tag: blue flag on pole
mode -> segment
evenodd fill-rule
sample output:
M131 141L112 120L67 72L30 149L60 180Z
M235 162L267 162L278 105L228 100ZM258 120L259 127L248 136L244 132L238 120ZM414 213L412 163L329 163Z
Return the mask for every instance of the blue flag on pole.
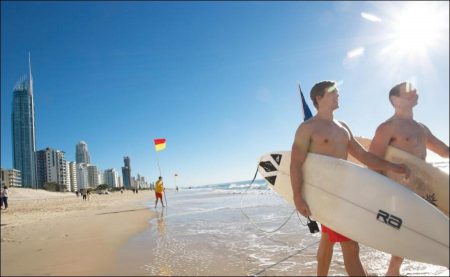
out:
M313 116L312 115L311 111L308 106L306 102L301 89L300 85L299 83L299 88L301 99L302 106L304 118L304 122L305 121Z

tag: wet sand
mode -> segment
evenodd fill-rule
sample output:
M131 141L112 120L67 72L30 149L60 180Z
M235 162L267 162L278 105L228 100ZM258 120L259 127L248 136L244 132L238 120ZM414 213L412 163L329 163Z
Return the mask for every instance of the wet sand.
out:
M149 226L149 221L156 215L146 205L155 198L151 191L142 191L136 195L126 190L122 195L119 191L108 195L92 194L90 201L84 201L73 193L54 193L38 190L10 188L9 209L1 211L1 275L49 275L53 276L62 275L107 275L115 271L117 251L131 237L143 231Z

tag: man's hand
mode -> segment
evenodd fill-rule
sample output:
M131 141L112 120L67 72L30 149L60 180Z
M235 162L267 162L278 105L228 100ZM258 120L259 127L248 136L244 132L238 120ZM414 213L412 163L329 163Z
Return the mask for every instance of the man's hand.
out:
M390 170L397 173L404 174L405 174L405 177L403 178L407 179L411 176L410 175L411 172L408 166L404 164L399 164L391 163Z
M311 213L307 204L305 200L300 196L294 196L294 201L296 208L302 215L306 217L311 216Z

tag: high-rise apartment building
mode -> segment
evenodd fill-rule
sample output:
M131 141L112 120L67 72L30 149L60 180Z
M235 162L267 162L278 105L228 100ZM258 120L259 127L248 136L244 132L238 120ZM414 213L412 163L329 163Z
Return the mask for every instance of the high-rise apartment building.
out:
M14 88L12 107L12 132L13 154L13 167L21 172L22 184L23 187L27 187L36 188L37 184L36 173L35 144L35 127L33 91L33 81L31 73L31 59L29 54L29 68L28 77L21 78Z
M122 178L119 174L117 179L118 187L120 188L124 187L123 186Z
M66 161L64 157L65 152L47 147L46 149L42 150L36 152L37 168L38 168L37 173L38 187L43 188L45 183L56 183L62 185L64 188L64 190L68 190L71 188L67 186L67 174Z
M77 174L76 176L77 171L76 167L76 163L72 161L67 161L66 165L67 171L67 185L70 190L70 191L74 192L78 190L77 181Z
M131 188L133 184L132 182L131 173L130 159L127 155L125 158L124 156L124 167L122 167L123 182L123 186L126 188Z
M100 183L99 181L100 181L99 175L101 174L100 170L95 165L89 164L87 168L88 170L88 177L89 187L93 188L97 187Z
M85 163L78 163L76 164L76 168L77 184L78 190L85 189L89 188L89 183L88 168L89 164Z
M83 141L80 141L76 146L76 162L77 164L82 163L90 163L90 157L87 144Z
M119 187L118 180L118 176L117 171L113 168L109 169L106 169L104 172L104 183L113 188Z

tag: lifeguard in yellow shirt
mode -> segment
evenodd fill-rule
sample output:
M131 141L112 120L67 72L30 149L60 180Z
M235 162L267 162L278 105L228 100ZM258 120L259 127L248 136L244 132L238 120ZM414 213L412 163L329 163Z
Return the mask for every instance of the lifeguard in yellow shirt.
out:
M161 201L162 207L166 207L165 206L163 202L162 196L164 192L165 189L164 186L161 175L159 178L157 182L156 180L155 189L155 197L156 195L155 208L156 208L158 201L159 198Z

